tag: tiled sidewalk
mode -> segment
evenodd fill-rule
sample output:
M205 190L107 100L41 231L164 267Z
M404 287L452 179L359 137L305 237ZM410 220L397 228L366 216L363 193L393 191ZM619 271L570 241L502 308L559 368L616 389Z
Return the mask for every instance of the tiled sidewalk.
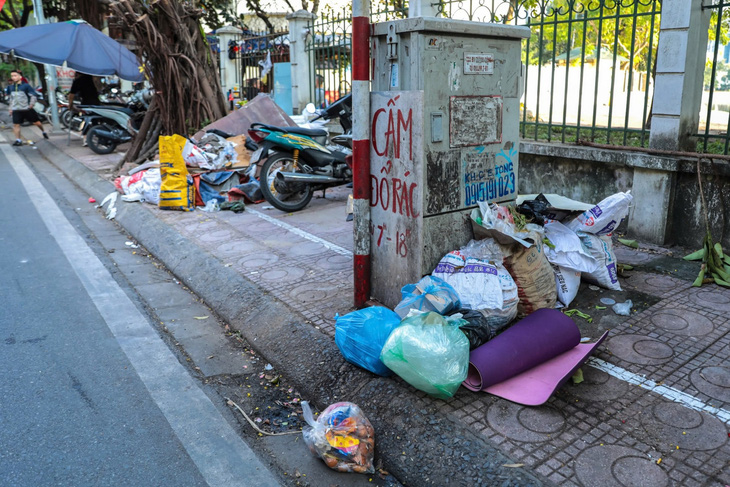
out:
M473 393L462 388L451 401L434 400L414 390L426 406L436 408L480 434L521 464L560 486L724 486L730 484L730 440L727 420L730 409L730 291L711 285L693 289L688 281L650 271L655 254L623 249L619 253L621 261L643 266L621 282L626 299L639 292L654 297L657 303L641 309L612 328L596 358L620 368L627 377L649 378L663 386L658 393L620 379L589 365L583 368L585 381L578 385L566 384L542 407L524 407L481 393ZM290 216L261 204L248 206L245 213L164 212L147 206L158 218L196 244L201 251L205 251L307 317L309 324L332 338L334 334L334 315L351 311L352 300L351 223L345 221L346 188L328 192L326 200L316 198L306 210ZM111 156L97 156L77 143L68 146L56 136L52 140L59 149L101 174L117 161ZM336 245L337 251L287 229L287 224ZM588 301L598 305L601 292L582 287L581 292ZM444 431L440 441L445 445L457 440ZM687 402L693 397L697 402L692 409ZM711 412L698 412L699 404Z

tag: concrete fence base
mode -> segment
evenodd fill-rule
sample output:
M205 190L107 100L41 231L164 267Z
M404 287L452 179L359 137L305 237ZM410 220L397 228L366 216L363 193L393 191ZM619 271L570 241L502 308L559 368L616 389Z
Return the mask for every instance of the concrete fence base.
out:
M697 159L659 156L636 152L557 144L522 142L520 152L519 192L523 194L540 193L557 193L570 198L589 203L596 203L614 192L631 190L635 199L626 222L619 229L631 237L659 245L674 245L698 249L706 232L697 174ZM708 208L711 230L715 241L721 241L724 247L730 246L730 217L724 209L730 206L730 192L727 188L730 181L730 161L702 159L700 166L704 193Z

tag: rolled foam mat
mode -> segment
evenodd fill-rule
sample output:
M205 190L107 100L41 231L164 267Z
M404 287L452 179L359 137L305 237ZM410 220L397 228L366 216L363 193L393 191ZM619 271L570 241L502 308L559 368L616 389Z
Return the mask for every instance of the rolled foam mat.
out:
M471 352L469 370L464 386L473 391L481 390L525 405L538 405L544 403L556 389L560 387L590 355L606 336L607 332L595 343L587 344L580 344L580 331L572 319L557 310L551 309L539 309L514 325L500 335Z

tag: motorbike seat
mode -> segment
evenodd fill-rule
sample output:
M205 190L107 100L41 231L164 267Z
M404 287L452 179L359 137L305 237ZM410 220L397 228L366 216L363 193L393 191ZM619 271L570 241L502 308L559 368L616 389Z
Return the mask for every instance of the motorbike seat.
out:
M263 124L258 125L269 130L282 132L287 133L312 137L327 136L327 131L323 129L311 129L299 127L281 127Z
M117 105L79 105L79 108L83 109L86 108L95 109L93 108L100 109L105 109L117 111L124 113L130 116L134 115L134 111L126 107Z

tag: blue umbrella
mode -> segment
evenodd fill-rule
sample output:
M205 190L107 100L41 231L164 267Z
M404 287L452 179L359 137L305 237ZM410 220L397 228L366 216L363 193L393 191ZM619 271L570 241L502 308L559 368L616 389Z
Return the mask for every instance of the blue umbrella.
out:
M12 53L17 57L40 63L59 66L66 62L67 66L75 70L92 75L117 75L121 78L133 81L142 81L144 77L140 64L133 53L116 41L84 22L69 21L65 22L29 26L0 32L0 53Z

